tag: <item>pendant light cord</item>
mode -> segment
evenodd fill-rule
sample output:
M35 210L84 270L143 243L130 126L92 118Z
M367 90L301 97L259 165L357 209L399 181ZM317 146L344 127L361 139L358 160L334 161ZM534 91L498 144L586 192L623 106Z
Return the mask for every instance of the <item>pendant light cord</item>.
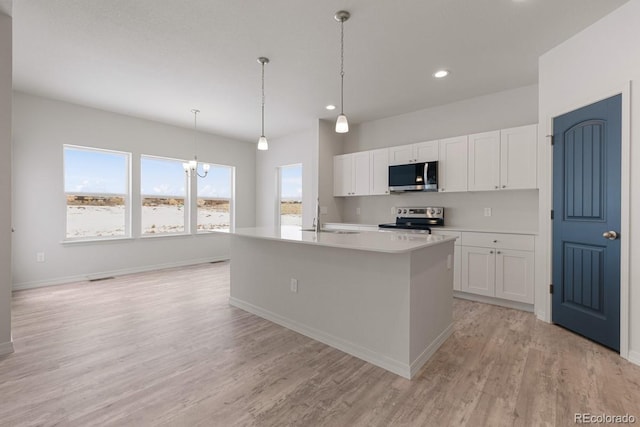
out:
M341 19L341 37L340 41L341 45L341 66L340 70L341 82L341 115L343 114L344 108L344 19Z
M264 72L265 62L263 61L261 62L262 66L262 81L261 79L262 87L262 131L261 135L263 138L265 133L264 130L264 121L265 123L264 116L265 99L264 82Z

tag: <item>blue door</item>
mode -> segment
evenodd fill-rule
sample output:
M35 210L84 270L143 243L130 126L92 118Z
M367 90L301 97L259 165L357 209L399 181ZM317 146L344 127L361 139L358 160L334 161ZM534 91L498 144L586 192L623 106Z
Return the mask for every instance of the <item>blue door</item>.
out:
M620 228L621 94L554 118L553 175L553 289L552 318L553 322L613 349L619 351L620 321L620 237Z

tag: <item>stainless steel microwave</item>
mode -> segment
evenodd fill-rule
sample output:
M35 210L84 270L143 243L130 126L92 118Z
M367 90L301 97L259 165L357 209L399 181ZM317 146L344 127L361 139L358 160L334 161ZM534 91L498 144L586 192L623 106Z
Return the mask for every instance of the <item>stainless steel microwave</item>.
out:
M438 161L415 163L389 166L389 188L390 192L421 191L438 191Z

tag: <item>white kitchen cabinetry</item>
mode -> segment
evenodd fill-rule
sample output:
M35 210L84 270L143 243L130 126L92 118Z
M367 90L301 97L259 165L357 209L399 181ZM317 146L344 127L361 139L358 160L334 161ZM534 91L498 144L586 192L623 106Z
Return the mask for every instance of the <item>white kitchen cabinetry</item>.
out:
M443 235L447 236L458 237L457 238L454 244L453 275L454 275L453 282L453 289L457 291L461 291L461 232L454 231L440 230L435 227L431 229L433 235Z
M476 191L507 189L532 189L537 187L537 125L529 125L520 127L469 135L469 143L468 158L469 164L468 191Z
M530 189L537 188L537 125L530 125L507 129L500 130L500 189Z
M394 165L425 162L435 161L439 161L439 142L438 140L393 147L389 148L389 165Z
M369 152L360 152L356 153L334 156L334 196L348 196L365 195L369 194L370 176L370 159Z
M379 149L370 151L370 195L384 195L389 194L388 176L389 156L389 149Z
M534 236L512 234L463 232L461 241L462 247L462 276L461 291L530 304L534 303Z
M456 192L467 191L468 159L467 153L468 151L468 136L459 137L444 139L439 141L439 161L438 165L439 185L439 191L444 192Z
M468 144L468 191L496 190L500 188L500 131L487 132L469 135Z

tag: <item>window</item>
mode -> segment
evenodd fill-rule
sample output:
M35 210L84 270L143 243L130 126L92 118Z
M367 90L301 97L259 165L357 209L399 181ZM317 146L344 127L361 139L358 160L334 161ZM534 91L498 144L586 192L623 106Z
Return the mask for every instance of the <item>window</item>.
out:
M279 168L279 224L281 228L291 228L298 229L302 228L302 164L294 164L296 165L283 166Z
M217 165L212 164L206 178L197 178L197 232L218 231L231 231L233 224L233 190L234 168L229 166Z
M181 233L185 233L187 214L185 207L187 199L187 178L182 165L183 161L171 159L147 156L141 156L141 197L142 201L141 214L141 235L151 235Z
M122 237L130 237L129 188L130 154L121 152L66 145L63 148L64 168L64 188L66 200L66 231L65 238L71 240Z

